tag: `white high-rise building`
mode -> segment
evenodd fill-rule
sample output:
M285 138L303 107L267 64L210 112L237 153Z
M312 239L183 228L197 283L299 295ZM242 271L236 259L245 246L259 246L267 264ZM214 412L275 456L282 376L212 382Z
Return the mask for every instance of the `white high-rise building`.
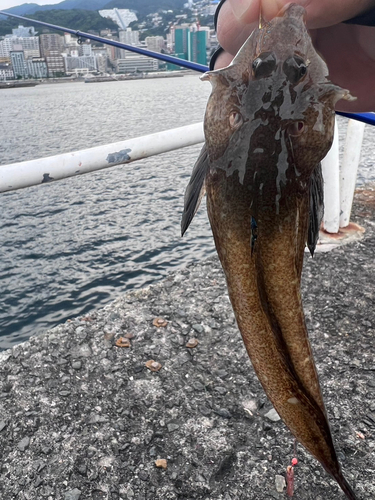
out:
M13 49L13 47L12 36L8 35L10 36L6 36L3 40L0 41L0 57L4 57L9 58L10 56L10 51L14 50Z
M145 41L148 50L160 53L165 46L165 41L163 37L161 36L152 36L150 37L146 37Z
M23 37L18 37L11 35L6 35L4 39L0 43L0 57L10 57L10 51L15 50L13 46L20 45L25 54L25 58L34 57L40 57L39 42L39 37L35 36Z
M26 69L28 76L28 77L35 78L46 78L48 73L46 61L44 58L33 58L26 61Z
M16 78L19 77L25 78L28 76L26 62L24 55L24 52L21 50L11 50L10 55L11 61L14 73Z
M138 46L140 45L139 38L139 31L134 31L130 28L125 29L127 30L119 30L119 41L122 43L129 45ZM124 59L130 55L131 54L129 51L122 49L117 48L119 49L116 49L116 58L119 59Z
M78 46L80 47L78 49L80 57L81 56L91 56L92 54L92 47L90 43L84 43Z
M128 73L141 72L158 71L158 60L146 56L140 55L131 55L124 59L118 59L116 62L116 67L117 73Z
M138 20L136 13L128 9L119 9L115 8L108 10L99 10L99 14L104 18L109 18L113 21L123 30L127 28L131 22Z
M18 37L35 37L37 34L37 32L35 32L35 28L33 26L29 27L24 27L23 25L19 25L18 28L14 29L12 29L12 32L13 36Z
M134 31L130 28L125 29L127 30L120 30L119 33L119 41L122 43L130 45L139 45L139 31Z
M84 74L90 72L97 72L97 65L95 56L73 56L64 54L64 61L65 65L66 73L74 73L78 74L80 73Z

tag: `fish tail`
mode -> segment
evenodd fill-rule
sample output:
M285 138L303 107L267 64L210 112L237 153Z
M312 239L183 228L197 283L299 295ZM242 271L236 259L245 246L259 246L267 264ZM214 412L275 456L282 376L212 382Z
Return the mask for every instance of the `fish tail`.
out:
M340 470L339 472L333 475L334 478L337 482L342 490L345 494L349 500L359 500L352 488L348 482L345 478Z

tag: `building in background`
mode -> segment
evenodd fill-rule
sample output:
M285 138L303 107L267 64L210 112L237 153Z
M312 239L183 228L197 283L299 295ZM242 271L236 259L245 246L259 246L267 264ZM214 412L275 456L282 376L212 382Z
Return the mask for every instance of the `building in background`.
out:
M18 28L12 29L12 35L15 37L31 37L29 36L35 37L37 34L34 27L33 26L29 27L24 27L23 25L19 25Z
M134 31L130 28L125 29L127 30L119 30L119 40L120 42L125 44L138 46L140 42L139 41L139 31L135 30Z
M175 31L174 27L171 27L170 32L166 34L166 47L168 52L171 53L172 53L174 48L175 42Z
M78 52L79 56L91 56L92 54L92 47L90 43L84 43L78 46Z
M157 60L146 56L140 55L131 55L123 59L119 59L115 62L116 68L116 73L127 73L144 72L157 71L159 67Z
M135 30L134 32L130 27L125 30L119 30L119 41L125 44L140 47L139 35L139 31ZM116 48L115 53L115 59L124 59L131 53L124 49Z
M206 65L207 63L207 47L208 35L207 31L200 31L190 31L188 34L188 60L199 64Z
M81 75L90 73L97 72L97 66L95 56L79 56L77 51L71 51L71 54L64 54L65 73L72 74Z
M24 52L25 58L34 57L40 57L39 38L38 36L31 36L29 37L13 37L13 47L16 45L21 45Z
M187 25L183 25L174 27L175 49L175 55L180 58L205 65L207 64L207 51L210 29L209 27L197 27L197 25Z
M108 59L107 55L99 54L98 54L94 56L96 61L97 71L102 74L108 72Z
M47 78L48 74L47 66L46 61L44 58L31 58L26 61L26 70L29 78L39 79L43 78Z
M13 46L21 46L25 54L25 58L32 57L40 57L39 42L39 36L18 37L11 35L6 35L2 41L0 41L0 57L9 57L12 50L15 50Z
M71 53L71 51L77 51L78 49L78 45L79 45L76 38L74 37L69 33L64 33L64 52Z
M13 47L12 36L10 36L6 35L3 40L0 41L0 57L3 58L8 58L10 57L10 53L13 49Z
M161 36L150 36L145 38L146 45L148 50L161 53L165 48L165 39Z
M11 62L0 62L0 81L11 80L13 80L15 77L13 69L10 63Z
M124 30L128 27L130 23L138 20L136 13L128 9L119 9L115 8L108 10L99 10L99 14L104 18L109 18L113 21L118 25L120 29Z
M65 69L64 58L61 52L56 50L49 50L45 57L47 68L48 73L48 77L54 78L56 77L60 77L65 75Z
M10 51L10 55L12 66L14 72L15 78L27 78L28 75L27 70L25 57L21 46L20 46L15 45L15 50Z
M97 69L99 73L108 73L111 67L109 63L109 58L108 54L107 47L103 46L104 47L92 47L92 54L95 58L96 59Z
M174 31L175 47L175 55L180 58L188 60L188 38L190 30L190 26L186 24L179 26L175 27Z
M41 55L46 61L48 77L52 77L52 78L65 75L65 70L64 59L62 54L65 49L64 36L55 33L49 34L43 34L39 36L40 42L40 49Z
M56 33L50 34L43 34L39 36L40 46L40 51L41 57L46 57L51 51L56 52L56 51L61 54L64 50L64 37Z
M215 0L211 2L210 3L210 4L203 6L202 6L201 10L201 14L207 16L214 16L216 10L219 3L219 0Z

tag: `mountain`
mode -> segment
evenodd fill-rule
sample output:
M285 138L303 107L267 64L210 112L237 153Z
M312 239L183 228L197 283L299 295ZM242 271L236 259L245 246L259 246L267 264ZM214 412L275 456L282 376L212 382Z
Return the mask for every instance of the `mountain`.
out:
M23 4L19 6L14 7L4 10L4 12L7 12L12 13L18 15L26 15L32 13L37 9L39 8L39 5L31 3L26 3L28 4Z
M142 15L146 15L149 13L155 12L161 9L165 10L172 9L172 10L181 9L186 0L110 0L65 0L57 4L41 6L33 3L27 3L5 10L7 12L23 16L30 15L42 11L79 9L92 11L104 9L121 8L134 10L138 12Z
M40 11L81 9L84 10L98 10L103 8L108 2L108 0L65 0L57 4L51 5L40 5L32 3L27 3L5 10L5 12L13 13L14 14L24 16L30 15Z
M85 32L98 32L103 29L108 29L117 30L119 26L111 20L101 17L98 12L92 11L73 9L75 10L63 10L41 11L32 14L28 14L29 18L61 26L64 26L74 30L79 30ZM4 18L4 21L0 20L0 36L11 33L12 28L16 28L20 22L18 19ZM45 33L56 32L53 30L39 26L34 24L38 34ZM32 21L30 22L23 22L24 26L33 25Z
M183 8L184 3L186 3L186 0L110 0L105 7L107 9L117 8L128 9L138 12L142 15L146 15L153 12L157 12L159 10L178 10Z

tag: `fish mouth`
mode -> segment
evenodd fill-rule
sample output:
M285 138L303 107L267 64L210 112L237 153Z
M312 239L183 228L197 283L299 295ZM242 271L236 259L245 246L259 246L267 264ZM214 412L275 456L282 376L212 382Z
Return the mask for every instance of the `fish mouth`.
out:
M293 18L302 21L306 26L306 18L307 14L305 9L303 6L290 2L292 3L288 3L281 8L276 17L282 17Z

